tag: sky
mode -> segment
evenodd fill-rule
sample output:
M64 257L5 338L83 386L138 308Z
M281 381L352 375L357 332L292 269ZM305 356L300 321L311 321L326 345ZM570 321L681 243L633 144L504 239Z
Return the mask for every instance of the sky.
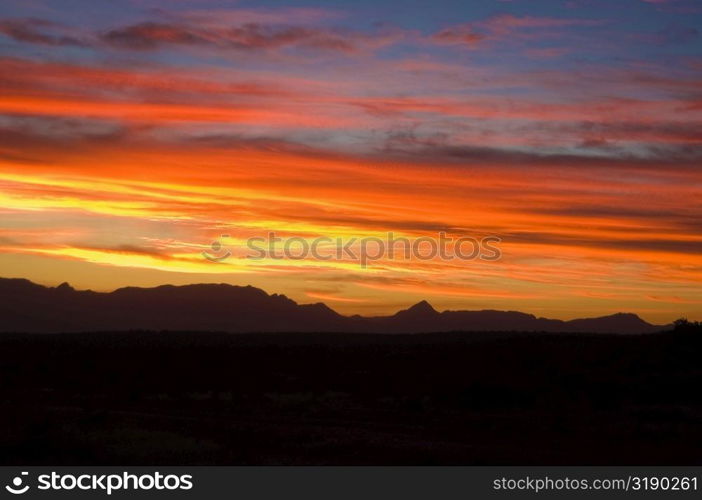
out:
M652 322L665 323L680 317L702 320L702 4L697 0L601 0L271 1L133 0L102 2L87 0L3 0L0 13L0 277L23 277L51 287L68 281L76 288L106 291L125 286L218 282L256 286L303 303L322 301L343 314L386 315L426 298L437 309L514 309L561 320L631 311ZM501 258L494 261L384 258L363 267L352 260L248 258L246 240L271 233L311 241L315 238L409 237L499 237ZM232 256L216 263L202 257L217 239Z

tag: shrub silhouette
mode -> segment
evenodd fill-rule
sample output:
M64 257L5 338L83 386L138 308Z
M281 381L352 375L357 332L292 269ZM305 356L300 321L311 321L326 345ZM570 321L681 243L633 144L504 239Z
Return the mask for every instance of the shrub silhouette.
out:
M686 318L681 318L673 322L675 333L702 333L702 324L698 321L690 321Z

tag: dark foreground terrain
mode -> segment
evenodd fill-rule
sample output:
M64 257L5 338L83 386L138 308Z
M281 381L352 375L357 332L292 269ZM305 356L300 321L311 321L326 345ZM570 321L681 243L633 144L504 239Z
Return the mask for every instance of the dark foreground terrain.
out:
M702 464L702 336L697 332L638 335L532 334L465 333L410 335L152 333L124 333L0 335L0 463L5 464L655 464Z

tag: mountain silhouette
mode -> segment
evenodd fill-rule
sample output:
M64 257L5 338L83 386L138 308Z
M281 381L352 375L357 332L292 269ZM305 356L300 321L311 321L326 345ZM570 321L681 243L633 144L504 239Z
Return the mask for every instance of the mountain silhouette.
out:
M425 300L389 316L367 317L341 315L322 303L299 304L283 295L269 294L255 287L223 284L164 285L152 288L126 287L108 293L76 290L66 282L55 288L38 285L26 279L0 279L0 332L70 332L148 330L250 332L343 332L406 333L456 331L522 331L610 333L645 333L659 331L665 327L648 324L635 314L621 313L603 317L565 321L542 318L521 312L488 310L470 311L437 311Z
M421 320L428 319L435 319L440 314L425 300L423 300L405 310L400 311L394 315L395 318L406 319L417 319Z

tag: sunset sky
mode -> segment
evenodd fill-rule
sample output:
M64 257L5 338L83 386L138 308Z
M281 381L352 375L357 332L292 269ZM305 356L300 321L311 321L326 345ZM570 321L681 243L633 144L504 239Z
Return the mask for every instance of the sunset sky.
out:
M322 301L341 313L388 314L425 298L438 309L505 309L564 319L630 311L659 324L683 316L702 320L702 4L697 0L601 0L267 1L142 0L99 2L92 0L2 0L0 14L0 277L23 277L52 287L67 280L77 289L112 290L119 287L214 282L256 286L303 303ZM439 234L501 237L502 259L497 262L384 259L365 268L348 261L247 259L240 250L246 238L265 236L271 230L282 236L349 238L393 234L413 238ZM200 255L221 235L234 256L218 264Z

